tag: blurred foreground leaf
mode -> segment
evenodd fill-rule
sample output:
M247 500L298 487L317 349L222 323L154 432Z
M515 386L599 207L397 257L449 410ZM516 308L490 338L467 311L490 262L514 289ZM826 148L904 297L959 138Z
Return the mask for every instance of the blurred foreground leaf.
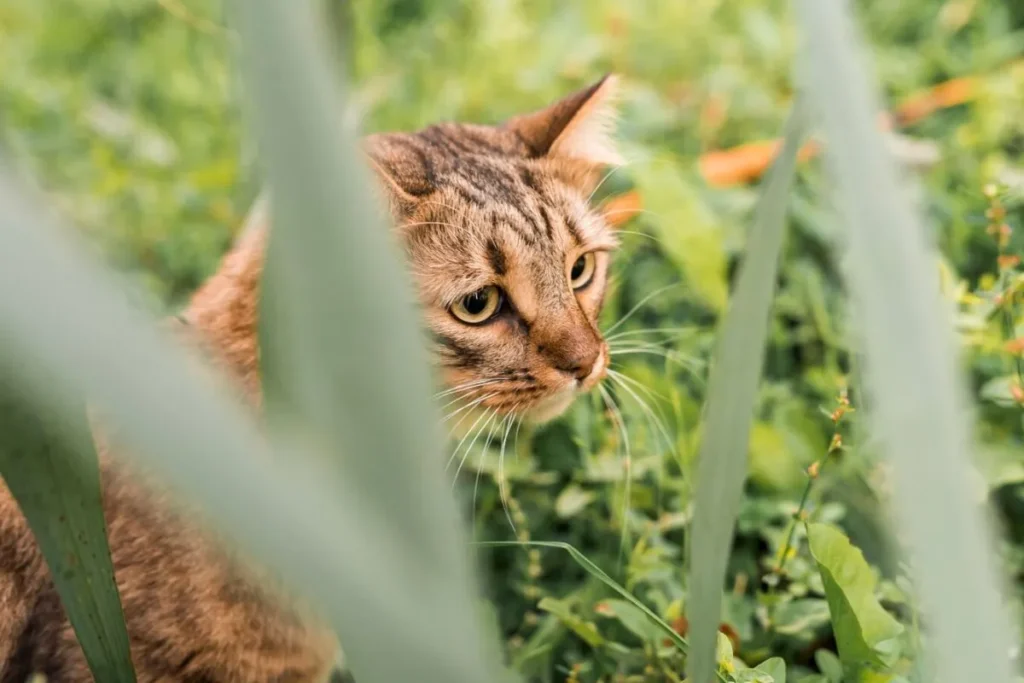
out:
M952 311L941 302L937 262L922 221L910 203L903 178L878 129L879 95L862 60L863 48L847 1L797 0L796 5L804 42L801 64L813 105L824 126L827 165L836 184L848 248L846 271L859 325L858 341L862 347L867 413L882 447L894 466L894 505L905 531L929 629L929 652L935 659L937 679L949 683L971 680L1010 683L1010 624L1002 608L1001 581L995 568L991 531L971 489L969 458L971 439L961 382L956 370Z
M799 148L804 135L804 112L799 101L794 105L779 155L762 190L735 293L719 333L719 344L711 374L704 437L697 466L696 497L690 555L690 596L687 607L693 651L687 662L687 676L698 683L710 682L715 669L714 648L720 621L722 591L746 469L752 413L765 353L770 309L785 228L785 212Z

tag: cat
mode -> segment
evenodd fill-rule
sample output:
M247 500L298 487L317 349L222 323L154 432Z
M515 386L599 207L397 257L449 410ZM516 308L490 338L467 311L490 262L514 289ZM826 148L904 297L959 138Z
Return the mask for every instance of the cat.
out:
M607 283L610 254L618 246L613 226L590 201L606 170L623 164L613 140L617 78L611 75L540 110L491 126L443 122L413 133L381 133L365 136L362 147L389 209L414 279L442 382L465 406L544 423L562 413L578 395L595 387L606 374L610 353L597 325ZM326 681L339 649L335 637L317 618L261 581L150 483L115 460L97 430L106 524L139 683L319 683ZM94 681L29 528L8 489L0 481L0 683L22 683L35 671L54 683L85 683ZM237 381L241 395L258 408L260 399L257 335L258 294L268 222L265 202L251 212L249 228L192 298L175 329L187 342L199 344Z

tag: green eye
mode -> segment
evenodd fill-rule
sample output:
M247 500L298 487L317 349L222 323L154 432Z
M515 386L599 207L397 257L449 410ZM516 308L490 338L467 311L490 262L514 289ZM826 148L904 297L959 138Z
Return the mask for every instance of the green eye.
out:
M596 260L594 252L590 252L580 256L573 264L570 270L570 282L573 289L579 289L585 287L592 280L595 270Z
M499 309L501 301L501 292L496 286L487 286L462 298L451 307L451 312L457 319L468 324L480 324L491 318Z

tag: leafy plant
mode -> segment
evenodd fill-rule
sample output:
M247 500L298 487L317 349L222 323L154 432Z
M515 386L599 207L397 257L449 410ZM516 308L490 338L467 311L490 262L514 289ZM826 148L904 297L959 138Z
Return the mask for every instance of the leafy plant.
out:
M352 0L334 14L313 15L309 3L238 3L226 19L220 0L176 2L81 0L54 13L52 2L9 0L0 11L0 130L5 156L47 189L35 204L52 203L121 274L115 279L84 262L72 231L60 231L6 175L0 189L0 373L13 410L40 418L0 433L0 468L28 514L53 568L61 565L45 538L73 540L72 525L53 524L56 497L90 529L81 557L96 573L69 575L61 593L87 608L92 587L109 614L68 606L94 667L125 666L96 511L92 451L76 442L84 396L140 464L154 467L264 563L311 591L338 629L357 680L495 680L505 676L493 640L500 639L508 666L530 682L681 681L686 667L710 666L717 680L803 683L1009 680L1008 629L998 599L1024 624L1024 442L1020 298L1022 118L1021 19L1015 0L860 2L854 22L844 4L747 0L679 4ZM369 129L407 129L444 119L495 121L540 104L611 68L627 76L620 133L631 164L608 178L595 198L627 216L605 311L616 376L605 388L616 409L585 399L557 423L518 435L513 459L477 443L454 489L471 524L487 606L481 611L447 483L430 466L441 449L404 278L352 154L353 118ZM214 267L266 177L270 180L275 225L262 338L274 437L269 444L210 376L125 303L125 290L159 313L171 311ZM799 89L819 135L800 147L793 183L746 186L780 150L774 138L791 108ZM344 23L345 98L324 63L314 19ZM768 196L785 200L787 240L778 255L757 245ZM257 142L243 128L232 64L240 42ZM748 319L736 324L752 267L777 263ZM732 148L734 158L757 157L719 185L707 161ZM831 402L844 387L858 411L844 426L839 450ZM1005 532L992 556L979 503L995 507ZM756 387L730 409L714 386ZM857 53L866 38L881 89L873 86ZM1011 579L1001 598L996 591L994 556ZM882 101L883 91L892 137L876 127ZM723 361L718 349L747 349L740 363ZM52 457L16 466L10 455L43 453ZM384 347L393 373L371 374ZM730 458L706 457L726 435ZM958 387L954 357L969 379ZM354 296L369 284L383 295Z

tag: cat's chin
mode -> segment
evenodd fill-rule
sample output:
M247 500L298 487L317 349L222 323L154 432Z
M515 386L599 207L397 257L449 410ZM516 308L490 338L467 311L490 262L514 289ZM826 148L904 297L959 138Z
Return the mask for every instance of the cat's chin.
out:
M524 418L526 422L537 425L546 423L562 415L571 405L579 395L579 390L575 387L570 386L537 402L524 413Z

